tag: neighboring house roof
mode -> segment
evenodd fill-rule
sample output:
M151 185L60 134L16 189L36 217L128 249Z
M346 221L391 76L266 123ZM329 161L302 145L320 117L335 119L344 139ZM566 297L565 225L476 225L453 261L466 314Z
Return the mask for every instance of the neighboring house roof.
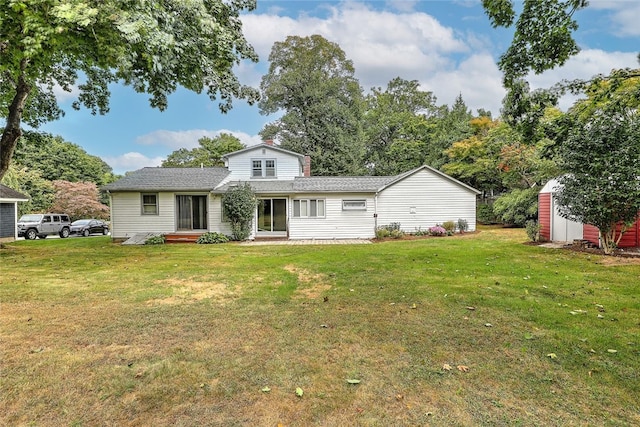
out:
M29 197L4 185L0 184L0 201L7 202L29 201Z
M305 161L304 160L304 155L291 151L281 148L277 146L264 143L256 145L250 146L240 150L225 154L226 155L220 156L224 159L240 154L250 151L261 149L265 148L283 153L297 157L298 157L301 162Z
M133 172L113 183L103 186L102 189L109 191L200 191L204 190L209 191L218 186L229 173L228 168L220 167L198 168L179 168L147 167Z

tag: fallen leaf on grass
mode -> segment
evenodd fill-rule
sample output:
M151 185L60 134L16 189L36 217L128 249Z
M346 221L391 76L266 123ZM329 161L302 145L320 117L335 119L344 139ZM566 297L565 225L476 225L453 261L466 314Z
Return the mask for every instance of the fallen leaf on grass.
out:
M473 306L467 306L466 309L472 311L476 310L477 309Z
M450 365L445 363L442 368L444 370L449 371L453 368Z
M546 356L552 359L557 359L557 355L554 353L548 353Z
M457 368L460 372L465 372L463 373L469 372L469 367L462 365L458 365Z
M267 386L261 389L262 392L267 393L271 391L271 389Z
M609 353L613 353L611 354L616 353L617 353L617 350L613 349L608 349L607 352Z
M347 383L352 384L359 384L361 381L362 380L354 379L347 379Z
M485 323L484 326L487 327L492 327L494 326L490 323Z
M299 387L297 387L295 392L296 396L301 397L302 397L304 393L302 389Z

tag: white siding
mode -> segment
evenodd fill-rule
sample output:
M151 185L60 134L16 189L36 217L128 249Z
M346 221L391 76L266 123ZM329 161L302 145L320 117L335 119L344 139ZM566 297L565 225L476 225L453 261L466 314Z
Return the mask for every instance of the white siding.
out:
M325 199L325 210L326 216L322 218L305 218L293 217L293 203L289 202L289 239L334 239L357 238L375 238L374 205L374 199L373 194L322 194L314 193L296 195L292 199ZM368 202L366 211L342 211L342 201L346 199L350 200L357 199L364 199Z
M258 180L292 180L296 177L302 175L301 164L298 157L276 150L261 146L254 149L230 156L227 161L227 166L230 172L224 182L236 181L241 180L245 181ZM276 177L264 178L251 178L252 164L252 160L266 160L269 159L276 159Z
M230 223L227 222L225 223L222 222L222 196L218 195L209 195L209 216L208 220L209 224L209 231L221 233L227 235L231 235L231 230Z
M377 206L378 212L377 225L381 226L395 222L399 222L403 231L412 232L419 228L424 229L450 220L456 222L461 218L467 220L469 227L469 231L474 231L476 224L476 194L454 182L425 169L423 169L385 189L378 195Z
M113 238L124 238L129 237L137 233L169 233L175 231L175 197L174 193L158 193L158 215L143 215L141 205L141 193L137 192L119 192L111 194L111 230Z

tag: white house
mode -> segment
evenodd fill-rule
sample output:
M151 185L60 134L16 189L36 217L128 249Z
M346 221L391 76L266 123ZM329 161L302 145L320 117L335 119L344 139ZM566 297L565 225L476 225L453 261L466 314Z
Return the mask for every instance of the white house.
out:
M398 222L404 231L411 232L451 220L466 219L471 231L475 230L476 215L475 206L478 191L429 166L423 166L396 176L310 177L310 158L266 143L227 154L224 158L225 167L200 168L142 168L105 187L111 197L111 230L114 239L123 239L139 233L201 233L209 231L231 234L229 223L223 220L222 197L228 189L240 183L249 182L259 199L251 237L280 237L292 239L315 239L374 238L376 227Z

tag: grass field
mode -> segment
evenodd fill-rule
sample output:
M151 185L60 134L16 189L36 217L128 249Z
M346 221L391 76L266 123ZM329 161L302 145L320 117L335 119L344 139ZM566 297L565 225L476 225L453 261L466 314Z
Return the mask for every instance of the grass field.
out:
M585 425L640 425L640 261L525 245L524 230L487 229L465 236L357 245L290 246L178 245L125 247L104 238L43 240L11 243L0 249L0 424L48 426L236 426L262 426Z

